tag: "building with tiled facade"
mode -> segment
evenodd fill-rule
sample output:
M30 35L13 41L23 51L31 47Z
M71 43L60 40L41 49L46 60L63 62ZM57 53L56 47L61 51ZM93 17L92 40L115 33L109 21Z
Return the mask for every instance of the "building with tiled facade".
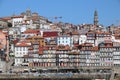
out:
M76 31L72 32L66 32L62 33L58 31L53 30L27 30L21 33L21 41L28 41L31 43L31 47L28 50L27 56L26 54L23 58L22 56L23 60L27 60L28 66L37 67L57 67L61 68L66 67L66 68L85 67L106 67L119 66L119 58L118 60L119 54L118 48L115 44L115 43L119 43L119 35L113 35L110 33L103 31L89 31L83 34ZM15 61L15 64L19 64L21 65L23 63ZM15 59L17 58L16 55L16 49L15 52ZM15 46L15 50L16 48L18 46ZM24 63L25 65L25 62Z
M6 18L2 18L2 20L11 21L13 25L14 28L10 28L8 34L10 39L9 41L11 45L11 49L10 50L12 51L15 58L14 62L15 62L14 66L26 66L34 68L34 67L43 68L72 68L93 67L107 67L120 66L120 34L118 34L119 30L119 28L116 33L114 35L115 31L113 29L112 32L104 30L104 27L99 25L95 23L95 25L91 24L75 25L67 23L47 23L47 20L40 16L39 17L37 13L30 13L30 10L29 10L24 13L23 13L19 16L14 16ZM26 28L22 31L21 29L20 31L20 25ZM3 42L6 42L5 36L0 38L4 39ZM7 33L8 29L4 29L2 31ZM0 49L4 48L3 47L0 46ZM32 21L32 24L30 24L30 21ZM0 41L2 44L2 40ZM6 44L3 45L6 46ZM29 28L28 27L29 24Z

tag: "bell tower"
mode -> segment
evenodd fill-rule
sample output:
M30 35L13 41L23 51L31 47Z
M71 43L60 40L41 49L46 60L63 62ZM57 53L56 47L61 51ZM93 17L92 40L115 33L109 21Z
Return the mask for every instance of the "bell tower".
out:
M94 25L98 25L98 21L99 23L98 18L98 14L96 10L95 9L94 16Z
M26 15L27 17L31 17L31 10L29 9L26 10Z

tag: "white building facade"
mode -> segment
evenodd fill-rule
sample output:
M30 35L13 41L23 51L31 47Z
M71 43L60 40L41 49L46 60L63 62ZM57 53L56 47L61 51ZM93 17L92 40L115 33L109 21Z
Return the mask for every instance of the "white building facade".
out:
M73 46L73 37L71 36L65 35L61 35L63 36L58 36L57 39L57 45L66 45Z
M24 57L26 55L28 55L28 50L31 46L31 43L20 42L16 44L15 47L15 66L18 66L22 64L24 60L23 56Z
M79 40L79 44L85 43L87 39L87 36L85 35L80 35Z
M12 19L12 27L14 27L22 24L23 22L23 16L13 16Z

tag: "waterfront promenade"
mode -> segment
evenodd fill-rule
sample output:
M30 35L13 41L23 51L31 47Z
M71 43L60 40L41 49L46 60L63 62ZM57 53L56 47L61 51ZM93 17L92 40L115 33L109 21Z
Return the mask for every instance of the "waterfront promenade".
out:
M71 73L40 73L42 74L36 73L13 73L9 74L0 74L0 79L22 79L20 78L25 79L32 79L30 80L35 79L49 79L47 80L51 79L49 80L53 79L51 80L56 79L60 79L64 80L65 78L65 80L69 78L70 79L76 79L74 78L79 79L83 79L81 78L86 79L104 79L109 80L111 74L109 73L73 73L75 74Z

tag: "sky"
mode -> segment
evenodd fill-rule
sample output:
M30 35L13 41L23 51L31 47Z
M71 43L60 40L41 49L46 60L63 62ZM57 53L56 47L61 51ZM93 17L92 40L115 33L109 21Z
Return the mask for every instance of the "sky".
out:
M94 12L96 9L98 13L99 23L105 26L108 26L112 24L119 25L120 25L120 0L0 0L0 17L10 16L14 14L17 15L18 15L22 12L25 12L28 8L31 9L32 12L38 12L39 14L40 15L49 18L58 17L62 17L61 19L59 18L58 19L57 21L68 22L66 23L80 24L86 23L87 24L93 24Z

